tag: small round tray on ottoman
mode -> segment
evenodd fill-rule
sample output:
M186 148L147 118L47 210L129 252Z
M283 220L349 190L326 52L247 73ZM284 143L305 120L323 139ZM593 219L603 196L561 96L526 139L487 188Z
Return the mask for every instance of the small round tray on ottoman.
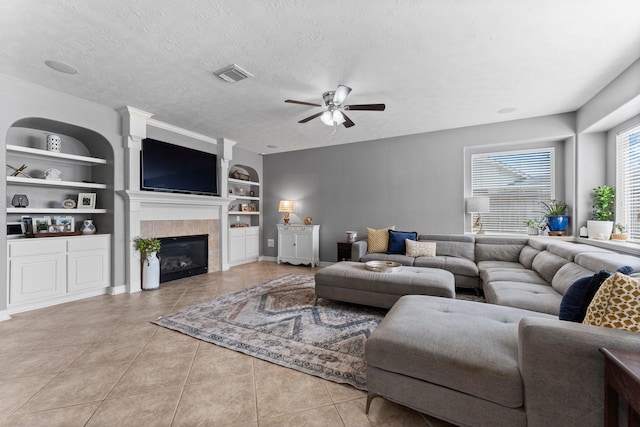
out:
M397 262L387 261L369 261L365 263L365 268L370 271L385 273L398 272L401 268L403 265Z

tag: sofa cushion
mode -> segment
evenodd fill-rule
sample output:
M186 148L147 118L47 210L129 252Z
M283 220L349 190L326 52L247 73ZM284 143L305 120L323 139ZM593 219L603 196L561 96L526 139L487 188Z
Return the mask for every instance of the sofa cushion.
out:
M388 233L388 248L386 252L388 254L406 254L406 249L405 240L417 240L417 232L396 231L389 228Z
M446 300L442 298L410 295L402 297L394 306L366 342L366 359L369 366L419 379L505 406L513 408L523 407L523 386L518 366L518 323L524 316L541 317L546 315L516 309L460 300Z
M489 270L500 269L524 269L524 266L518 262L504 261L481 261L476 263L480 272Z
M403 254L397 254L375 253L368 253L360 258L360 262L377 261L388 261L397 262L403 265L408 266L413 266L415 258L413 257L409 257Z
M508 281L493 281L495 282L485 283L483 287L486 300L488 303L517 308L554 315L558 315L562 296L554 290L551 286L532 283L527 283Z
M523 247L527 245L528 239L526 238L494 237L490 236L476 236L475 257L476 262L483 261L501 261L518 262L519 255Z
M373 229L367 227L368 239L368 245L367 249L369 253L386 253L388 248L388 244L389 238L388 230L395 230L395 225L390 227L381 229Z
M550 284L536 272L532 270L508 268L506 269L494 269L482 271L480 275L485 285L492 282L499 281L506 281L537 284L547 286Z
M574 282L565 293L560 304L559 319L567 321L577 322L581 323L584 319L589 305L600 286L611 274L603 269L596 274L582 277Z
M436 256L436 248L437 242L413 241L408 239L405 241L406 249L406 255L409 256L417 257L421 256L432 257Z
M576 280L586 276L592 276L594 272L583 267L575 263L571 262L561 267L554 276L551 284L554 289L562 295L564 295L569 288L573 285Z
M432 234L421 234L417 237L419 241L435 241L437 244L436 251L436 255L441 256L446 256L466 258L472 261L475 261L475 235L462 235Z
M549 243L549 239L534 238L530 238L528 241L528 245L533 248L540 251L546 250Z
M640 278L635 278L616 272L604 281L596 293L593 299L589 305L583 323L586 324L610 328L625 329L634 332L640 332Z
M478 277L478 269L476 264L472 261L465 258L452 257L448 256L437 256L433 257L416 257L413 266L420 267L441 268L451 272L457 275L461 275L474 277Z
M630 266L633 270L633 272L640 272L640 257L629 255L625 255L611 252L607 253L591 252L587 252L575 255L575 262L584 267L595 272L604 269L608 271L615 271L622 266Z
M549 244L547 248L548 251L554 254L562 257L570 261L574 261L575 256L580 253L589 252L601 252L610 253L612 252L602 248L589 245L581 244L577 244L569 242L559 241L561 242L554 242Z
M567 259L554 254L548 251L541 251L535 258L532 264L533 270L534 270L549 283L551 283L555 274L561 267L569 262Z
M532 265L535 258L541 251L530 246L525 246L521 251L519 257L519 261L524 267L528 269L532 269Z

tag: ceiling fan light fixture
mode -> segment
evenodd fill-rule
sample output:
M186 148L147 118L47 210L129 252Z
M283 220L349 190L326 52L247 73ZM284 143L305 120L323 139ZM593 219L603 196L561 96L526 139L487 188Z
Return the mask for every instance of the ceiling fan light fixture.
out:
M338 125L340 125L345 122L345 119L343 114L338 110L334 110L332 114L332 118L334 122Z
M321 121L325 124L329 126L333 126L334 123L332 113L329 111L325 111L320 117Z

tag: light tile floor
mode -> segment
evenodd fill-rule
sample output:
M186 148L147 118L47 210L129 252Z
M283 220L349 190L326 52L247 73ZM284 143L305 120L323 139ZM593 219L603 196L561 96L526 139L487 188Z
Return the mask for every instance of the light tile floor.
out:
M315 269L263 262L233 267L230 271L207 274L162 284L160 290L112 296L101 296L15 315L8 321L0 322L0 426L247 426L425 426L444 427L450 425L380 398L374 399L369 416L364 413L366 394L347 385L341 385L276 365L168 330L150 323L153 319L271 279L290 272L315 273Z

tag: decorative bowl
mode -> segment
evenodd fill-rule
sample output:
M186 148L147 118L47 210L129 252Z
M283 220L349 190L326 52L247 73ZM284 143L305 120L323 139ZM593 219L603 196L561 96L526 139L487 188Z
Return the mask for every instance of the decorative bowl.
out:
M403 265L397 262L387 261L370 261L365 263L365 267L367 270L384 273L396 272L400 270Z

